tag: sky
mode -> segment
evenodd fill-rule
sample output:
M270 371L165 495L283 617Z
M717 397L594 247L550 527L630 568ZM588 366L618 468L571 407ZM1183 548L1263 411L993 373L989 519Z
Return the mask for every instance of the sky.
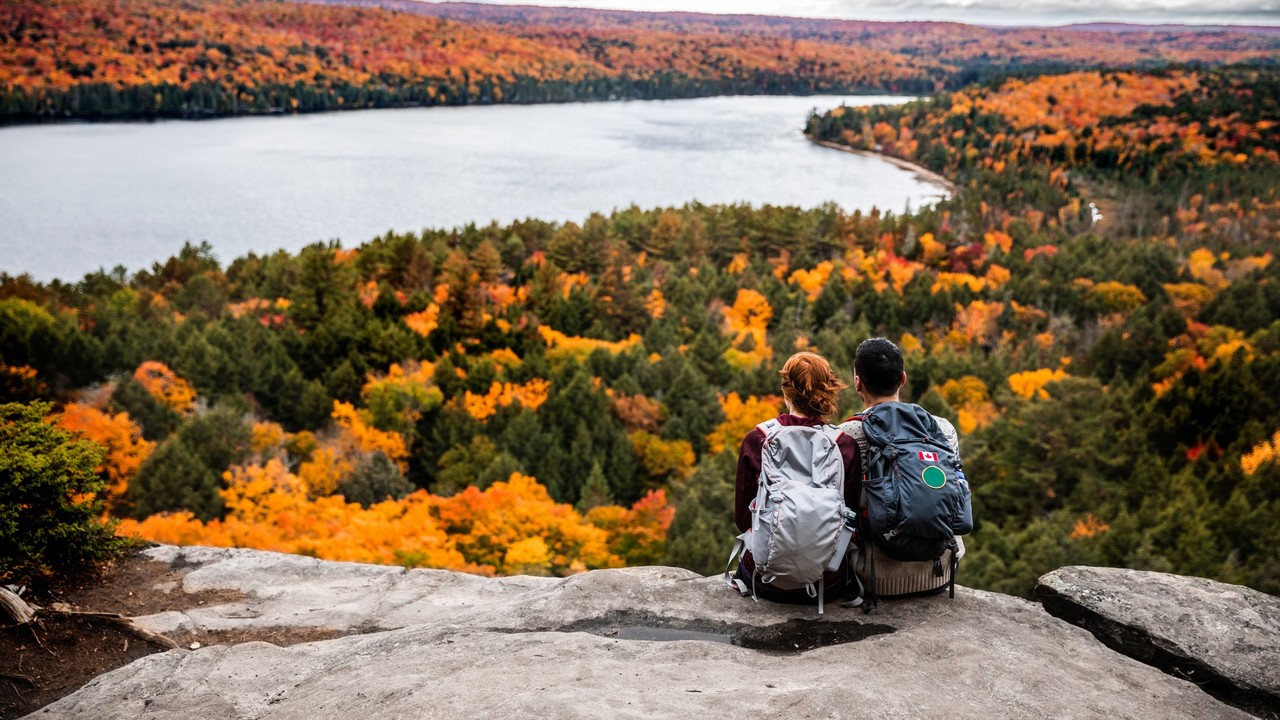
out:
M1075 2L1068 0L475 0L481 2L652 11L683 11L728 14L751 14L879 20L945 20L987 25L1052 25L1100 21L1118 21L1147 23L1280 25L1280 0L1082 0Z

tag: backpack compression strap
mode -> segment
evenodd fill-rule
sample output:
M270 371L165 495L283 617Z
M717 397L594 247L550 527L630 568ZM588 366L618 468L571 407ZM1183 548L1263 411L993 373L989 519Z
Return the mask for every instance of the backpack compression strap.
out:
M724 578L728 586L732 589L738 592L743 596L752 595L755 600L754 586L749 590L744 582L740 579L733 577L732 573L735 563L745 550L745 542L747 535L746 531L736 537L732 550L727 563Z

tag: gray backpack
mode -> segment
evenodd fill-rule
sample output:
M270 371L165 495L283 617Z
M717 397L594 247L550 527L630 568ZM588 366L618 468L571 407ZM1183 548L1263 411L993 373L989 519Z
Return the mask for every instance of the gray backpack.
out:
M737 537L726 568L725 580L742 594L756 596L756 582L763 582L782 590L804 589L818 600L818 613L823 614L823 573L838 570L847 553L856 517L844 502L844 462L837 444L841 431L833 426L783 426L774 418L757 426L765 435L761 456L761 473L756 497L752 504L752 527ZM744 549L750 551L755 564L751 587L731 576L735 561Z

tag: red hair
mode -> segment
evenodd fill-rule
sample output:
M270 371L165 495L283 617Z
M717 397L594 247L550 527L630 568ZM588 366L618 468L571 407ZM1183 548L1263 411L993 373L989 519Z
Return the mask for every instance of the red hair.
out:
M849 386L839 380L824 357L810 352L801 352L793 355L788 359L781 370L783 395L796 412L808 417L824 418L837 412L839 393Z

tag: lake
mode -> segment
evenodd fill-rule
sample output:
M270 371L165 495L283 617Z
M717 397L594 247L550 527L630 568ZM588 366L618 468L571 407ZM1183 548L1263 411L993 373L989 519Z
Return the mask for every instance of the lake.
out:
M688 100L373 110L311 115L105 124L78 123L0 128L0 271L67 280L120 264L134 271L176 253L184 241L208 240L223 263L251 251L297 250L313 242L338 238L350 248L390 229L404 231L531 218L581 222L590 214L636 204L644 208L699 202L815 206L831 200L850 210L877 207L898 212L937 200L945 191L884 160L816 146L800 134L810 108L905 102L901 97L749 96Z

